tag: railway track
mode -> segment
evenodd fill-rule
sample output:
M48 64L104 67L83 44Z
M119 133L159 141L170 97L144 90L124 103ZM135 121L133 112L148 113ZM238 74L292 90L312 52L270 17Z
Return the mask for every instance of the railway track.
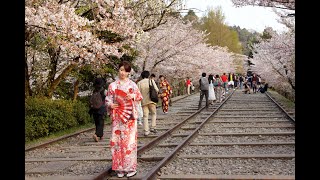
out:
M294 139L294 120L278 103L273 101L268 94L244 94L238 90L233 92L221 103L215 103L208 109L203 108L197 111L197 105L199 98L198 94L190 96L174 103L170 110L169 114L165 115L158 111L157 125L158 133L147 137L142 136L143 131L139 125L138 146L138 174L130 179L200 179L279 179L294 179ZM92 134L81 133L87 140L79 141L79 147L68 146L55 149L57 156L63 154L65 159L54 158L50 161L46 161L39 162L39 155L36 167L31 169L26 175L26 179L110 179L119 179L111 170L111 153L107 141L97 143L90 139ZM54 167L54 162L65 162L65 166L54 172L39 173L39 167L47 166L48 162ZM81 159L76 160L81 148L87 156L89 151L93 156L86 159L83 154ZM66 158L65 153L71 151L74 156ZM26 159L31 167L32 158ZM83 169L76 173L75 169ZM56 147L50 146L52 151ZM50 150L48 154L53 155ZM34 171L38 168L38 172Z
M188 119L181 127L176 129L165 139L158 142L156 146L144 151L140 152L141 163L145 164L149 163L147 168L143 167L139 168L139 174L129 179L237 179L242 180L247 179L276 180L295 179L294 174L295 167L294 142L294 119L288 114L276 103L265 94L244 94L240 91L236 91L234 95L231 96L222 104L208 112L204 111ZM119 179L113 176L106 176L102 179Z
M25 153L25 179L38 179L36 180L44 179L92 179L102 172L105 172L105 168L111 167L111 154L109 145L109 141L111 126L106 126L104 131L106 139L99 142L93 142L92 135L94 132L94 128L87 129L80 132L71 134L55 140L36 146L26 148ZM192 95L190 96L185 96L175 101L169 111L166 115L162 113L161 108L157 108L157 130L158 130L157 134L152 134L147 137L143 136L142 126L138 126L138 149L158 138L161 134L180 122L189 114L198 110L194 105L194 101L198 100L198 95Z
M295 122L293 118L280 107L270 98L268 94L244 94L240 91L236 91L224 105L215 113L204 121L205 125L200 129L195 132L193 136L168 162L157 169L158 173L156 176L149 176L148 180L153 178L160 179L222 179L247 180L251 179L268 180L284 180L295 179Z

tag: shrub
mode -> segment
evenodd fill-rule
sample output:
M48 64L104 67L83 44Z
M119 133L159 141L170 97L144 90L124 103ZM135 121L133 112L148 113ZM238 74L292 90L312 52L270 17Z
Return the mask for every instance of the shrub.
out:
M88 107L87 103L80 101L76 101L78 102L74 103L73 110L74 108L74 116L78 122L78 124L82 125L87 124L92 122L93 120L90 116L88 112L89 111L89 107Z
M50 135L51 133L63 130L80 125L83 125L92 122L92 118L88 115L88 106L84 103L80 101L64 100L55 100L44 98L36 98L28 97L25 102L25 140L28 141L41 137Z

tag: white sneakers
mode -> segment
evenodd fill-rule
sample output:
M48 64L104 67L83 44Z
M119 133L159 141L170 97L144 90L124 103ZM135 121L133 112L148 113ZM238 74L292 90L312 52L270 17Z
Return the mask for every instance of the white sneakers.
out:
M136 175L137 171L134 171L130 172L125 176L130 177L131 177L135 175Z
M117 177L120 178L124 177L124 173L119 173L118 172Z
M150 131L145 131L144 134L144 136L148 136L150 133Z
M136 175L137 171L132 171L128 173L127 173L126 177L131 177L135 175ZM118 172L117 175L118 178L120 178L124 177L124 173L122 172Z

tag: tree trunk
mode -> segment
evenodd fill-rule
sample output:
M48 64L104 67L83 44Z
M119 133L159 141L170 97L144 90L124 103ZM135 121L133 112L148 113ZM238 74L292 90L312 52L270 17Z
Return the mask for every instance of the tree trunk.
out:
M32 96L32 91L30 85L30 79L28 71L27 57L27 53L26 51L25 58L25 97L30 96Z
M53 83L54 79L55 76L57 71L57 67L58 59L60 51L60 46L57 51L56 49L55 51L55 48L51 47L48 50L48 51L50 58L49 75L48 73L47 85L48 89L50 88L52 83Z
M63 78L64 78L68 75L70 71L72 71L74 67L76 67L77 64L75 63L73 63L71 64L65 68L61 74L54 80L53 81L51 84L51 85L48 90L47 96L51 98L56 88L59 84Z
M74 94L73 101L76 101L79 90L79 79L77 79L74 85Z

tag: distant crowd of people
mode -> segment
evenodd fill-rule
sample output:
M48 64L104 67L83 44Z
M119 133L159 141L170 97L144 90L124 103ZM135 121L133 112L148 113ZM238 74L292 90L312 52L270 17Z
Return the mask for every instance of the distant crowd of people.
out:
M205 107L208 108L210 103L211 104L216 101L221 103L224 98L225 100L225 94L229 93L229 89L235 90L235 88L243 89L244 94L248 94L260 92L263 93L268 90L268 83L262 82L260 77L254 73L251 75L244 76L240 74L238 75L231 73L228 74L224 73L220 76L219 74L214 75L210 73L207 79L206 73L202 73L202 75L199 80L200 98L198 108L199 110L204 97L205 97L206 103Z

